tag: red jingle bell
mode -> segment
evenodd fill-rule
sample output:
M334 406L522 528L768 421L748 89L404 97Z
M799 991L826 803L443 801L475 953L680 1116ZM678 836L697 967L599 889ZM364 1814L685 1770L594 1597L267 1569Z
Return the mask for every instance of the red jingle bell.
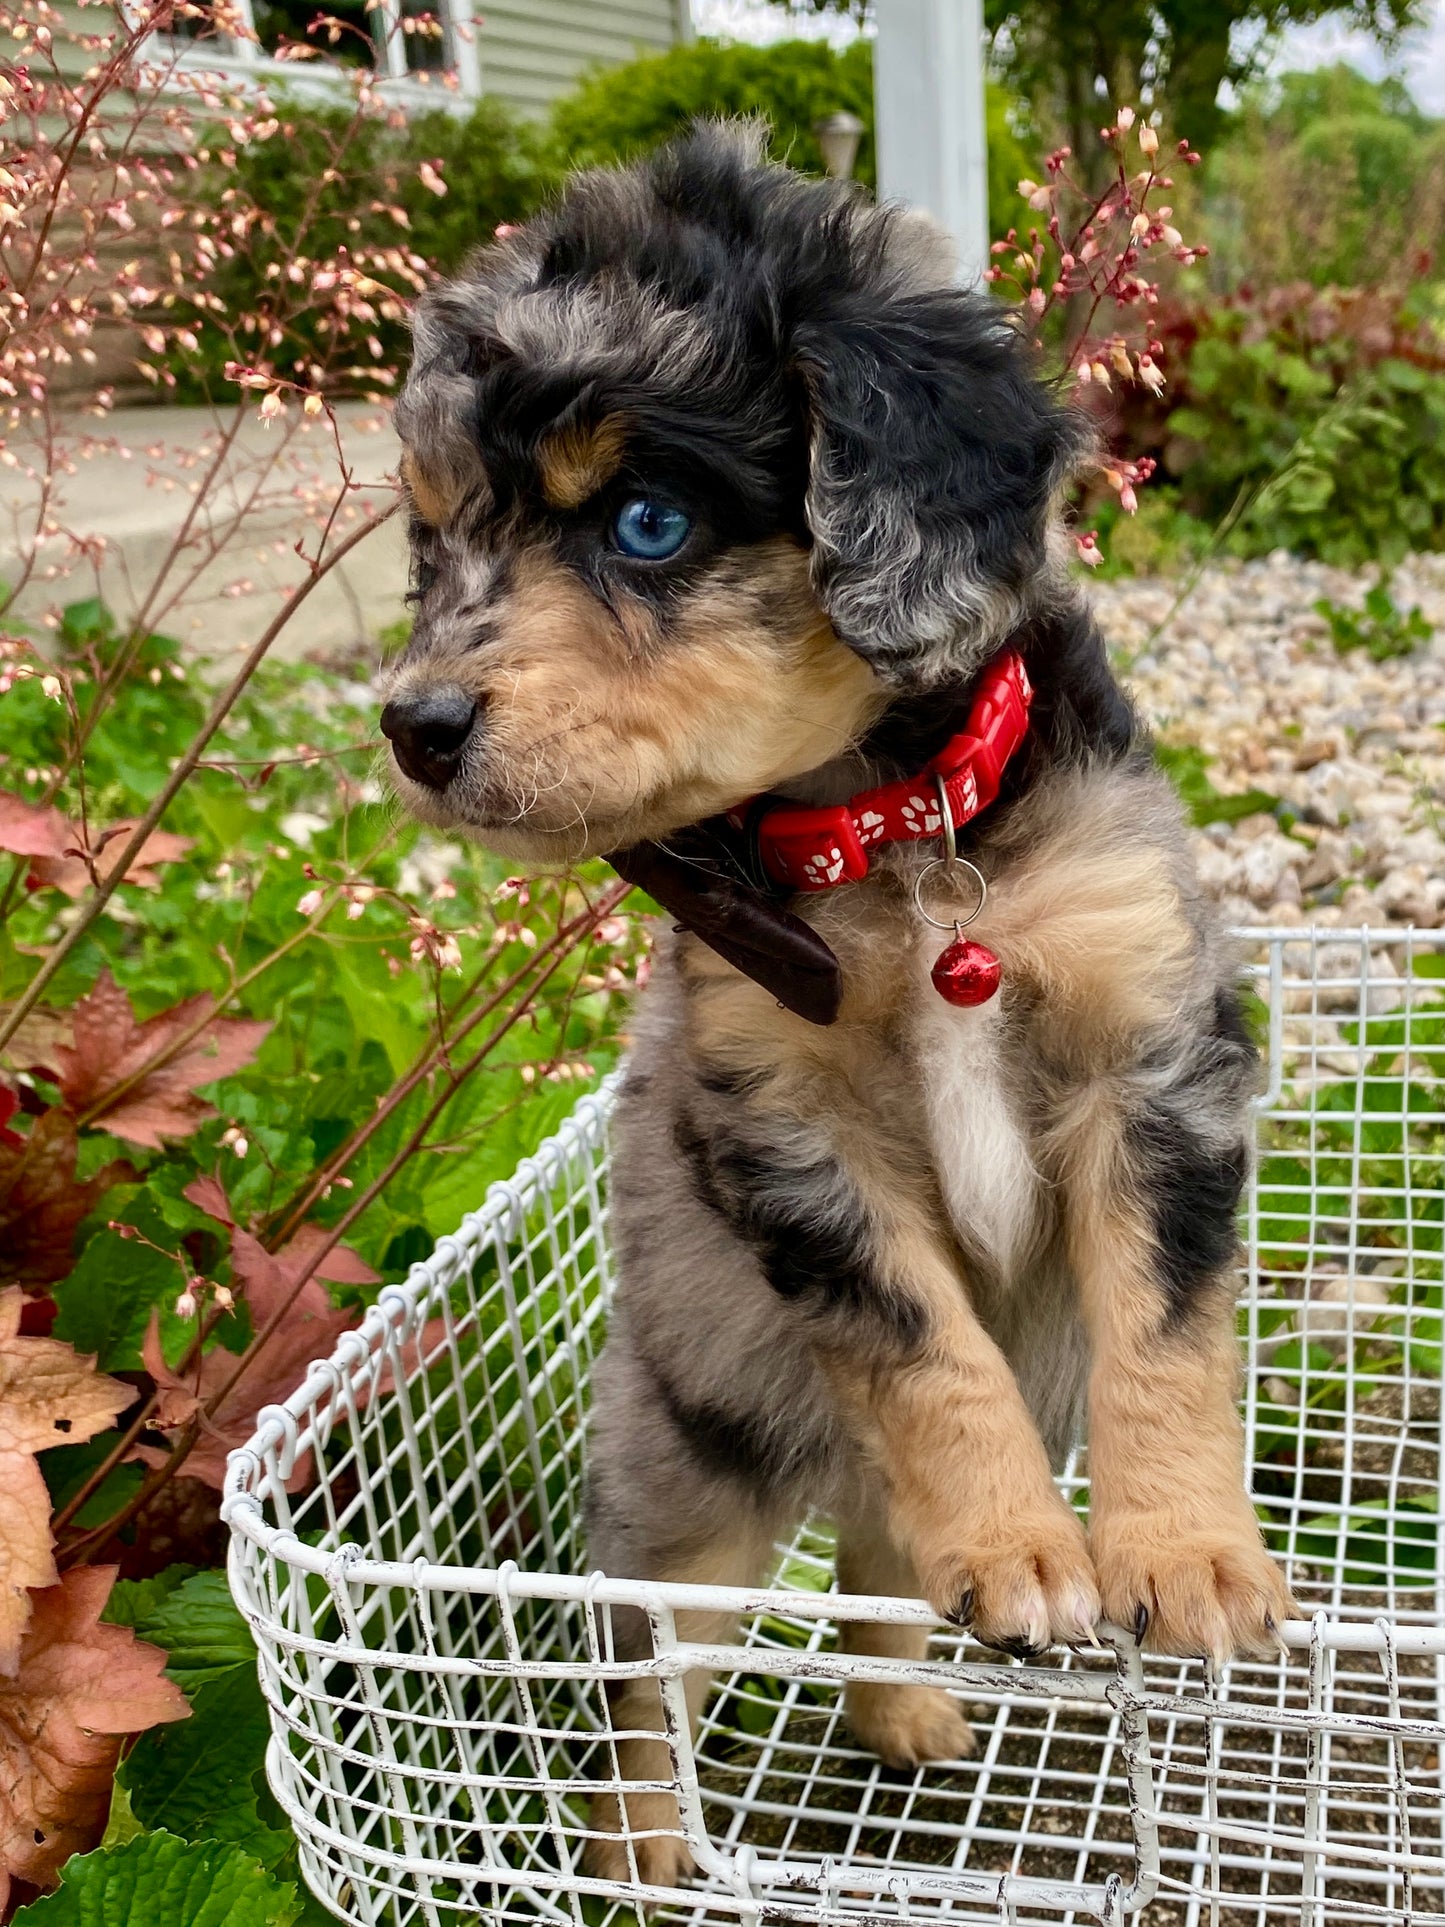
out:
M995 995L1000 985L1001 969L999 958L984 945L959 935L939 956L932 968L931 981L943 1000L960 1008L982 1005Z

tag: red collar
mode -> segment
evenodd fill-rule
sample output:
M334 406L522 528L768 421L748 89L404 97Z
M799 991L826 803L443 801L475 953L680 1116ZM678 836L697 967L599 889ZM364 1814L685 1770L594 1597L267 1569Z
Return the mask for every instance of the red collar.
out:
M1005 767L1025 739L1033 691L1020 656L1009 650L993 661L982 680L964 730L950 739L918 774L858 793L845 804L820 808L782 806L768 811L757 825L758 846L765 871L773 881L798 891L816 892L867 876L870 848L884 843L918 841L938 836L943 828L936 779L942 780L955 826L960 828L996 799ZM745 826L745 812L732 812L727 820L738 830Z

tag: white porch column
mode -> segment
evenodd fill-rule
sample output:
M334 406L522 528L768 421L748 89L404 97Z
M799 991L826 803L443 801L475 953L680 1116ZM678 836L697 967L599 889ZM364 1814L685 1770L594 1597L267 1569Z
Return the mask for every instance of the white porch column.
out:
M975 282L988 262L987 185L981 0L876 0L877 33L874 58L879 199L901 199L928 210L955 238L963 281Z

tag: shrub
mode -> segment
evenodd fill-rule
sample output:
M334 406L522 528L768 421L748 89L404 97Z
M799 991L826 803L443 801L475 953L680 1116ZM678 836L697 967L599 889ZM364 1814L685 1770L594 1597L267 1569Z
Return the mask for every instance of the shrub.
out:
M452 271L501 223L519 221L531 213L552 181L537 130L486 98L463 118L440 110L400 121L380 111L319 107L282 99L276 103L278 124L271 136L235 143L227 133L214 135L190 195L205 215L222 215L245 224L245 244L219 255L206 273L207 292L240 327L239 339L214 325L198 329L199 350L171 352L178 399L210 398L224 392L224 366L233 359L254 360L262 346L271 367L333 393L356 393L377 385L376 368L405 356L406 331L400 308L374 318L366 360L339 354L331 302L296 303L293 289L280 286L298 252L305 261L340 255L395 283L397 254L413 258L409 267Z
M554 107L549 128L557 159L567 167L600 165L632 157L683 130L698 117L764 116L772 127L771 155L808 173L823 173L822 155L812 129L814 121L835 110L847 109L866 122L854 174L871 188L875 180L871 43L859 39L839 53L822 42L788 41L765 47L728 46L706 39L594 73Z
M0 1829L0 1916L57 1884L30 1918L74 1918L77 1906L162 1927L204 1917L284 1923L320 1915L295 1893L296 1847L258 1781L267 1726L246 1627L226 1600L218 1513L225 1454L360 1315L386 1270L404 1269L550 1126L616 1050L615 997L643 956L621 883L583 872L532 880L398 820L372 779L375 699L341 673L266 661L278 638L304 639L307 598L398 506L350 471L325 389L353 363L384 387L385 344L426 264L395 237L445 171L394 164L393 129L358 72L354 113L289 127L250 91L174 69L164 90L144 70L176 23L176 0L135 0L83 36L45 1L27 66L0 65L7 217L0 225L0 282L15 294L0 348L0 459L23 484L12 504L17 567L0 594L0 1425L9 1449L0 1584L6 1825ZM100 544L72 495L72 477L109 450L94 421L111 406L92 341L135 312L149 379L235 355L228 395L201 440L168 450L163 420L133 485L185 490L195 505L157 546L131 552L120 619L65 584L92 581ZM217 566L243 620L244 652L204 677L159 630L215 593ZM84 415L58 406L55 374L89 384ZM91 125L113 137L87 158L74 129ZM138 232L171 238L147 259L130 238ZM267 435L243 433L258 401Z
M821 174L824 166L812 123L832 111L846 108L866 123L853 173L869 189L877 188L871 41L858 39L839 52L820 42L792 41L757 47L704 40L595 74L555 106L551 123L553 158L558 167L598 165L632 157L683 130L697 117L764 116L772 128L770 155L805 172ZM1027 112L1004 88L990 81L987 92L990 232L1002 232L1016 219L1018 179L1030 170L1030 154L1023 141Z
M1434 323L1377 293L1296 285L1256 295L1247 292L1223 301L1166 306L1158 318L1170 383L1157 398L1135 387L1107 396L1102 419L1113 444L1154 457L1179 511L1213 528L1229 520L1226 546L1234 553L1258 554L1281 546L1343 566L1394 561L1410 549L1445 548L1445 338Z
M1307 280L1321 288L1334 284L1401 288L1429 271L1445 242L1445 126L1420 114L1399 82L1372 83L1344 66L1317 73L1285 75L1270 95L1254 90L1235 117L1228 137L1212 157L1206 179L1208 225L1215 245L1217 277L1226 285Z

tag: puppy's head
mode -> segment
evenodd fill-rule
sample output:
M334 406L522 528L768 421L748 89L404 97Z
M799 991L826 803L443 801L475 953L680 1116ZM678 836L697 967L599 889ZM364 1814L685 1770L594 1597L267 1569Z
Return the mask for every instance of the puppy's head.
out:
M632 170L578 177L553 210L480 254L463 276L424 298L416 312L414 364L396 413L411 515L415 625L382 714L404 802L428 822L467 829L511 856L559 860L657 838L829 762L867 730L895 694L971 675L1033 604L1053 570L1047 537L1052 502L1080 441L1078 429L1033 377L1024 348L995 303L952 287L944 243L918 221L760 162L754 130L708 126Z

